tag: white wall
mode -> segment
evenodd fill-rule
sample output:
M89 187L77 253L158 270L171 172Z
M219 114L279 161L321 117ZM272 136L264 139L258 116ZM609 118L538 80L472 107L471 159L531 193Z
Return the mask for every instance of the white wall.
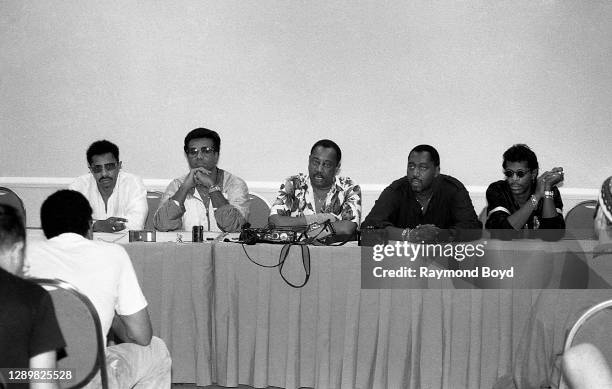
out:
M85 149L94 140L105 137L119 144L125 169L148 178L171 179L187 170L181 150L183 137L191 129L202 125L219 131L222 137L221 166L249 181L279 181L284 177L306 169L307 152L314 141L324 136L338 141L344 152L343 173L365 184L385 184L404 174L408 149L419 143L431 143L441 151L443 172L456 176L467 185L484 186L501 177L501 153L515 141L531 144L544 168L560 165L566 167L566 188L596 188L612 171L610 152L612 106L612 2L553 1L255 1L86 1L82 0L0 1L0 177L73 177L86 172Z

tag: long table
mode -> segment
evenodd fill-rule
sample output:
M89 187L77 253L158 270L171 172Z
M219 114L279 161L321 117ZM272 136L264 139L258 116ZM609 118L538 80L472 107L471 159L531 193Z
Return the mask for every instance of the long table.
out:
M143 291L148 301L151 320L155 335L164 340L169 348L173 361L172 382L196 382L200 385L211 385L214 376L213 363L213 274L212 246L208 244L146 243L133 243L124 245L131 258Z
M307 285L300 289L290 287L281 278L277 269L257 266L247 258L266 264L277 262L281 247L274 245L245 246L221 242L217 243L130 243L125 245L148 300L155 334L165 340L173 357L173 382L188 382L203 386L215 383L224 386L250 385L256 387L277 386L287 388L309 387L324 388L491 388L496 378L510 372L515 349L539 290L438 289L434 290L360 289L360 247L311 247L311 276ZM305 275L297 249L289 255L284 271L292 283L299 284Z

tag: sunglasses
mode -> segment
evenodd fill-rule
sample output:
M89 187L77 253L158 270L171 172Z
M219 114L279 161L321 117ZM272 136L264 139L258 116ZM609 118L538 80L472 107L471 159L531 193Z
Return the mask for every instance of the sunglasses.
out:
M187 149L187 154L192 157L197 156L199 151L200 152L204 155L210 155L217 151L214 149L216 148L204 146L200 148L193 147Z
M90 169L92 173L101 173L104 169L107 171L112 171L116 169L118 164L116 163L118 162L114 162L110 163L107 163L103 165L90 165Z
M521 170L515 171L508 169L504 171L504 175L508 178L510 178L514 176L515 175L519 178L523 178L524 176L530 172L530 170L525 171Z

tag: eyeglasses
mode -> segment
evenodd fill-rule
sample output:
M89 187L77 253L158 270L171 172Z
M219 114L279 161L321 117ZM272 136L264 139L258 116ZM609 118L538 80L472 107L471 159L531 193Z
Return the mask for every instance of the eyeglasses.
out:
M504 171L504 175L508 178L512 178L515 174L519 179L524 177L524 176L530 172L530 170L525 171L521 170L514 171L509 169L508 169Z
M187 149L187 154L192 157L198 156L198 152L200 152L204 155L210 155L217 151L214 149L216 148L204 146L200 148L193 147Z
M117 162L113 162L111 163L107 163L103 165L90 165L90 169L92 173L101 173L104 169L107 171L112 171L116 169L117 167Z

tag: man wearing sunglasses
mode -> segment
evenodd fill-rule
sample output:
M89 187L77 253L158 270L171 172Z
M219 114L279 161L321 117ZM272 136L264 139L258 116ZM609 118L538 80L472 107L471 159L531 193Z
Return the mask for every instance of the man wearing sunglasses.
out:
M69 189L78 191L84 195L90 203L93 210L94 223L93 232L117 232L125 229L134 230L141 230L145 223L148 211L146 188L141 178L135 175L121 171L121 162L119 158L119 148L114 144L106 140L100 140L91 144L86 153L90 173L79 177L70 185Z
M175 179L169 184L160 202L160 206L155 214L154 223L156 228L161 231L180 230L191 230L193 226L201 225L208 231L238 232L246 221L248 210L248 188L244 180L232 174L217 167L220 149L220 136L214 131L203 128L197 128L188 133L184 140L184 150L190 169L186 175Z
M557 167L538 176L539 166L535 153L525 144L516 144L504 152L502 165L505 179L492 183L488 188L486 194L488 206L486 228L492 230L519 230L523 229L538 230L564 230L565 224L562 213L563 205L559 191L556 185L563 180L563 168ZM497 236L503 231L496 231Z

